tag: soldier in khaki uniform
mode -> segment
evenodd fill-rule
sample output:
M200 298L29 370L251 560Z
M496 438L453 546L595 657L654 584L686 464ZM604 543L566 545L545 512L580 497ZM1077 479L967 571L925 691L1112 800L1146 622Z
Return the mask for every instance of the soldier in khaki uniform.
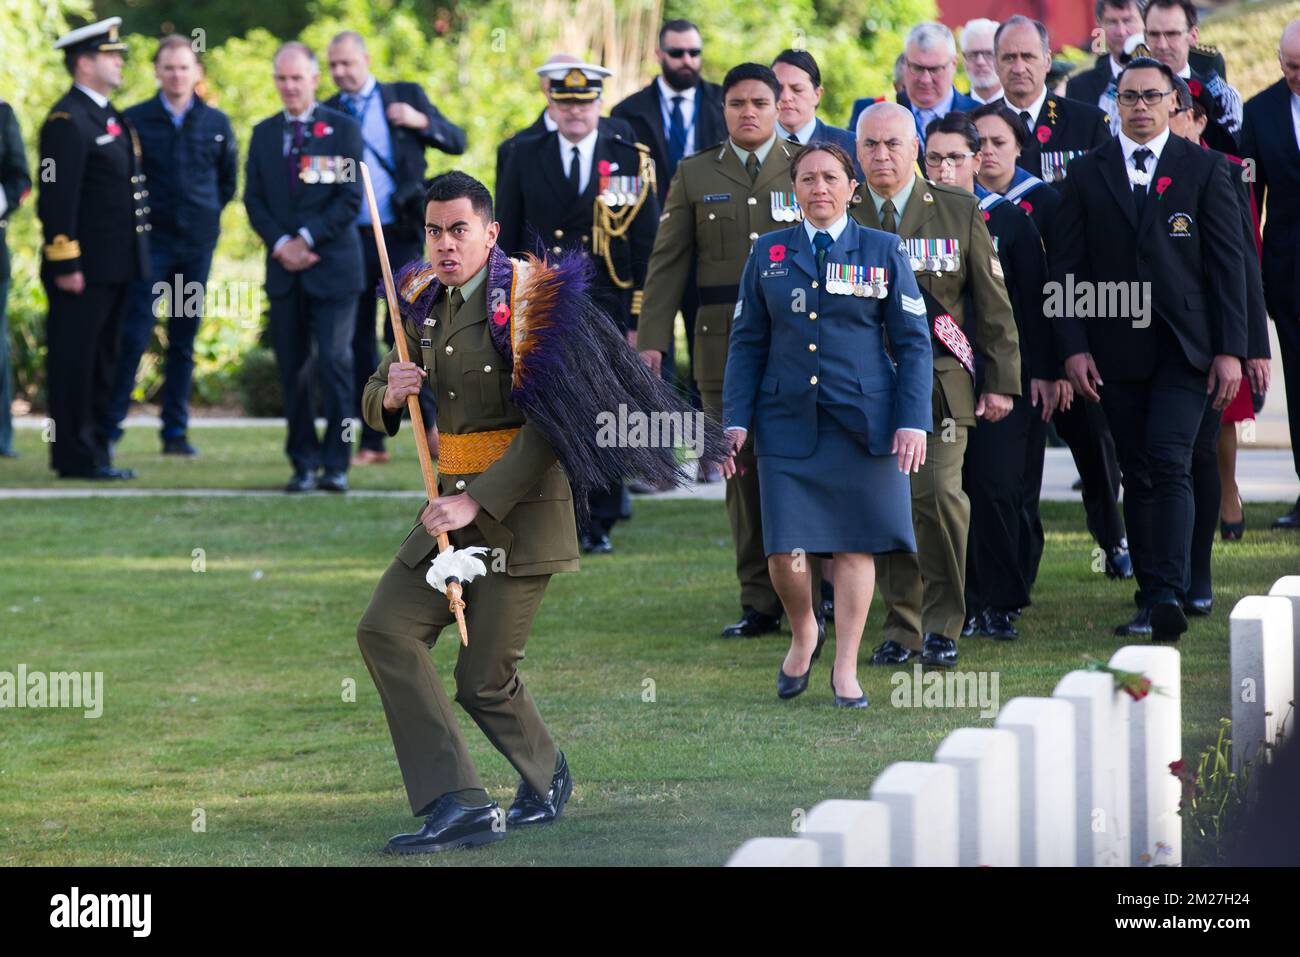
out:
M745 62L729 71L723 83L723 110L729 138L681 160L671 181L649 265L637 336L641 356L657 374L664 354L673 350L675 319L693 263L696 267L700 308L695 322L694 373L706 413L721 419L723 379L740 278L751 247L759 236L801 219L790 188L790 162L798 147L775 134L780 84L768 66ZM769 576L762 534L757 466L752 435L736 457L737 474L726 483L726 504L735 545L743 618L723 629L723 637L751 636L778 630L783 608Z
M917 655L924 664L951 667L957 659L956 642L965 618L965 564L970 505L962 489L962 470L968 430L981 418L992 423L1005 416L1021 391L1018 336L999 261L974 195L960 189L928 182L916 173L919 144L911 111L895 104L879 103L868 107L859 118L857 134L858 157L867 179L850 214L862 225L897 233L908 248L912 266L929 308L934 348L933 439L920 472L912 476L912 508L917 540L917 553L881 556L877 562L877 582L888 611L883 630L885 640L871 658L874 665L900 664Z
M551 446L511 401L511 367L501 360L491 337L486 273L497 230L487 189L463 173L448 173L434 181L429 192L427 256L445 282L419 329L404 321L409 354L420 362L401 363L391 350L366 385L361 403L366 421L391 437L397 433L407 395L417 394L426 376L436 398L439 434L439 500L428 504L380 581L358 627L358 643L381 696L413 813L429 817L422 831L390 840L389 852L417 853L505 838L499 807L489 798L471 760L428 650L453 618L446 601L426 583L427 561L437 549L436 534L449 531L452 547L488 546L489 574L465 586L469 646L461 648L455 672L456 699L523 778L505 824L549 823L560 815L573 786L569 772L516 668L551 573L578 570L578 550L571 488Z

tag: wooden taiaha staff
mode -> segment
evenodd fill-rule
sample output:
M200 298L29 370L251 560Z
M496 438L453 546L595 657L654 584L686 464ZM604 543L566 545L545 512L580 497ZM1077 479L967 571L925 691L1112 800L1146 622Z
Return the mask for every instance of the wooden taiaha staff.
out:
M411 362L402 324L397 294L381 225L381 220L368 166L365 162L359 162L361 177L372 222L375 226L373 233L385 288L389 316L399 357L402 362ZM437 481L417 393L407 397L407 405L427 496L430 503L438 498ZM451 610L455 616L462 645L469 644L464 613L465 604L461 582L452 578L446 582L446 592ZM437 535L437 543L440 553L451 548L448 534L444 532Z

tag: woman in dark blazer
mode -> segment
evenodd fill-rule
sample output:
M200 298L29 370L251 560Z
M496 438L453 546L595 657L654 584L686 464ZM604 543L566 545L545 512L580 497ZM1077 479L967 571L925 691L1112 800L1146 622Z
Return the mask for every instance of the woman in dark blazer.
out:
M778 696L791 699L807 687L812 660L818 651L818 629L811 602L807 554L835 558L837 649L830 684L838 707L867 707L856 673L857 654L874 586L874 553L915 550L908 472L918 471L925 458L926 434L931 428L932 350L925 305L898 236L858 225L846 215L856 184L849 155L833 144L812 143L797 152L790 167L794 191L805 221L756 240L744 271L732 328L724 385L724 420L734 457L723 464L726 476L735 473L734 454L754 428L765 546L771 577L792 626L792 643L777 677Z

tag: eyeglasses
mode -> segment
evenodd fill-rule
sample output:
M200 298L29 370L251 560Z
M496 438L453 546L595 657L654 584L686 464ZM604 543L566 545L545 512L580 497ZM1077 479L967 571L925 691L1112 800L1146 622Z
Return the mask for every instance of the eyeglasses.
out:
M702 53L702 48L666 47L662 49L666 56L676 59L685 56L696 58L700 57Z
M946 154L928 152L923 155L927 165L936 168L941 167L945 162L950 163L956 168L962 166L970 158L976 155L973 151L965 151Z
M950 67L952 63L947 63L937 66L926 66L914 63L909 60L906 63L907 68L913 75L917 76L928 75L936 79L943 75Z
M993 49L981 49L977 50L969 50L963 51L963 56L968 60L973 60L982 59L993 60L995 55Z
M1132 107L1141 99L1143 103L1149 106L1154 106L1162 102L1165 97L1173 94L1173 90L1160 91L1154 90L1147 90L1140 92L1128 90L1117 94L1116 98L1118 103L1123 106Z

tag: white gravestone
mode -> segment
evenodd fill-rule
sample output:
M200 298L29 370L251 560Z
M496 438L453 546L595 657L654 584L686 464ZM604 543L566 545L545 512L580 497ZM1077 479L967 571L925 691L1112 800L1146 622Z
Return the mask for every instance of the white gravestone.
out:
M1132 700L1126 692L1117 688L1113 677L1105 672L1078 670L1064 676L1053 691L1053 697L1069 701L1075 708L1076 797L1077 802L1076 853L1079 866L1129 866L1128 801L1128 707Z
M1069 867L1076 865L1076 798L1074 744L1074 708L1068 701L1050 698L1016 697L1003 706L995 722L996 727L1013 731L1018 737L1020 788L1020 859L1023 866Z
M935 753L935 762L950 765L957 769L959 782L959 862L961 866L1014 867L1020 865L1019 836L1020 816L1017 738L1013 732L994 728L960 728L949 734Z
M817 867L820 863L820 848L816 842L799 838L765 838L748 839L727 861L726 867Z
M1295 722L1291 703L1295 698L1294 667L1293 604L1289 597L1279 596L1249 596L1239 601L1230 614L1229 624L1232 700L1233 769L1237 771L1245 760L1259 760L1261 745L1274 745L1280 736L1294 730ZM1251 774L1252 792L1258 775Z
M800 836L817 843L821 849L821 865L827 867L886 867L890 861L889 808L880 802L853 800L827 800L815 805L808 814Z
M919 762L897 762L884 769L871 788L870 798L888 805L890 824L890 853L892 866L958 866L958 778L956 769L948 765Z

